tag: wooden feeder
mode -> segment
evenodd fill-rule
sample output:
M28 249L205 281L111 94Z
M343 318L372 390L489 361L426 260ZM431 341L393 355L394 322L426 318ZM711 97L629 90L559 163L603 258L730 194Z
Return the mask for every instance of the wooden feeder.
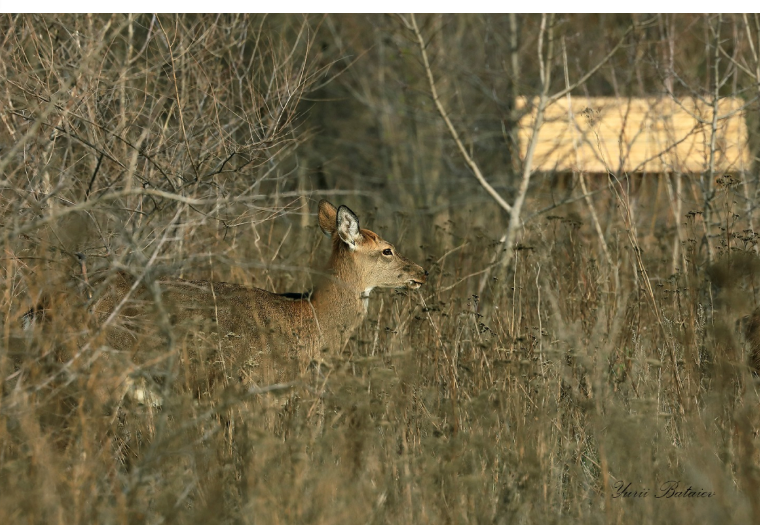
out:
M694 99L587 97L563 97L546 108L544 122L539 131L532 166L537 171L580 171L588 173L701 173L709 170L712 161L715 174L746 171L750 164L750 155L747 143L748 134L743 112L744 102L738 98L721 98L715 106ZM518 110L524 110L529 104L532 108L518 122L518 131L521 159L525 159L537 112L538 98L517 97L516 105ZM717 108L717 119L713 118Z

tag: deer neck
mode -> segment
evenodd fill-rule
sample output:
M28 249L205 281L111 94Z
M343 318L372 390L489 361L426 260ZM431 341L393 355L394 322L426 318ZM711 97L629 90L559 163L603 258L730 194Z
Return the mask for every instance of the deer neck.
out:
M335 266L331 264L328 268L328 274L315 288L310 300L317 318L322 338L326 346L340 350L344 347L347 341L366 315L369 293L373 289L363 283L360 275L350 266L350 262Z

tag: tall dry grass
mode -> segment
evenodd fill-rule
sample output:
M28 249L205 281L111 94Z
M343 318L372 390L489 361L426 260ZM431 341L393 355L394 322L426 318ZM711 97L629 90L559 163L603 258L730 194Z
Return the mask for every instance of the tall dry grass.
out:
M749 364L757 345L756 241L737 184L725 182L712 197L715 223L703 224L701 187L684 176L684 217L674 217L664 178L645 174L616 183L598 179L591 187L613 265L607 263L582 198L526 219L507 278L498 273L506 217L464 176L447 180L441 129L430 106L406 128L388 108L387 85L371 83L331 57L333 42L358 41L356 19L259 16L3 16L0 161L2 177L2 348L0 355L0 523L182 522L323 523L715 523L753 523L759 518L758 379ZM198 352L215 352L201 333L181 339L160 307L153 327L159 348L116 351L105 343L106 326L89 316L88 305L116 270L142 280L160 304L159 276L235 281L278 291L304 290L329 253L316 225L314 194L351 205L363 222L431 272L420 292L374 291L367 319L341 355L324 355L305 371L285 356L275 365L252 354L245 381L216 386L192 381ZM330 137L310 125L328 117L327 81L355 94L377 112L336 133L347 149L325 149ZM388 171L351 179L341 171L357 154L349 136L367 127L377 132ZM579 191L537 177L524 209L540 211ZM669 479L712 497L653 497ZM676 220L685 222L682 258L672 272ZM31 330L22 330L22 316L37 304L46 308ZM391 55L381 24L372 18L369 33ZM717 249L710 261L703 237L707 229ZM615 497L627 483L644 497ZM425 86L421 78L419 93L401 93L410 108ZM142 392L160 397L160 405L138 397ZM465 34L471 18L453 28Z

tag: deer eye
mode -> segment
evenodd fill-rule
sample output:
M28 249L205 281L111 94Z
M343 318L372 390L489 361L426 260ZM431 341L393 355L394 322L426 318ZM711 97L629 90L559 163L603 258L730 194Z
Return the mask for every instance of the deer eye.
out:
M391 256L393 253L391 249L384 249L382 253L387 256Z

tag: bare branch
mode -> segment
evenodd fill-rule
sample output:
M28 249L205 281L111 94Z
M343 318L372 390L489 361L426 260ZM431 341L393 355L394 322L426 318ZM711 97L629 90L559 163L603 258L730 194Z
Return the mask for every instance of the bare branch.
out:
M411 24L402 19L412 30L416 36L434 102L439 113L448 127L449 131L465 161L470 168L477 179L483 187L507 213L512 213L512 208L486 180L477 164L468 153L440 100L436 87L435 82L427 55L425 42L419 30L414 14L410 14Z

